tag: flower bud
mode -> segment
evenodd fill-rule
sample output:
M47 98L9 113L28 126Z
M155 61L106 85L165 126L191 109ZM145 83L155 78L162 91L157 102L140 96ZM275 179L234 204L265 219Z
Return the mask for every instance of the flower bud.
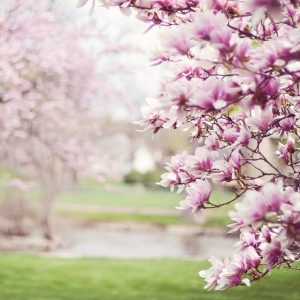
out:
M271 234L268 227L264 225L261 230L262 235L268 243L271 243Z
M287 143L287 151L292 154L293 153L295 152L295 140L291 137L289 136Z

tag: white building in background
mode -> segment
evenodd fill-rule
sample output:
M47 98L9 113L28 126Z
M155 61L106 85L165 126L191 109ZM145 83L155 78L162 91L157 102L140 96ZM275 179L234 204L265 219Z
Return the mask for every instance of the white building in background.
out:
M149 149L144 145L142 145L138 147L134 154L132 165L132 168L137 171L143 174L154 169L155 167L155 161L153 155Z

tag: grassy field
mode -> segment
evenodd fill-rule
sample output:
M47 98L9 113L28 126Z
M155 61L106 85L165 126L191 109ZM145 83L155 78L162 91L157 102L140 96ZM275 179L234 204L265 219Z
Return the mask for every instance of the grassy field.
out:
M176 213L175 207L179 205L179 202L185 198L185 193L178 194L165 190L146 189L135 186L130 186L122 185L117 187L112 187L112 190L108 190L102 187L86 189L79 189L75 191L64 192L58 197L57 201L61 203L95 205L100 205L114 207L151 208L173 209ZM141 223L153 223L159 225L181 225L186 224L179 216L153 215L147 214L141 215L137 213L96 212L76 211L69 210L59 212L66 215L88 218L92 220L107 221L125 221L130 220ZM223 227L230 223L228 216L228 210L233 209L233 203L231 205L212 210L208 210L205 212L207 216L205 223L201 226L208 227ZM231 200L232 195L231 193L219 190L215 190L212 194L212 202L216 204Z
M186 225L188 224L178 216L174 215L160 215L148 214L130 213L100 212L78 211L66 210L58 211L59 214L67 216L76 217L87 219L92 221L109 222L119 222L130 221L138 223L148 223L160 226L177 225Z
M148 189L140 186L128 185L118 185L116 186L112 186L108 188L101 186L98 187L80 188L73 191L71 190L63 192L58 196L57 201L64 203L88 204L110 206L146 207L171 208L178 206L179 202L185 198L185 193L178 194L175 192L171 193L168 189L155 188L155 187ZM230 193L218 190L213 192L213 198L216 203L220 203L227 200L230 200Z
M148 207L174 208L183 198L183 194L172 193L166 190L156 189L147 189L141 186L127 185L120 185L116 186L107 187L102 186L85 188L80 188L73 191L71 190L62 192L57 199L58 202L66 203L87 204L109 206Z
M272 275L259 282L253 283L251 288L243 287L236 288L221 292L203 290L204 282L198 275L198 271L209 267L207 262L190 261L166 259L158 260L139 260L97 259L88 258L78 259L40 258L42 257L24 255L0 254L0 299L11 300L121 300L192 300L196 299L215 300L264 299L298 300L300 298L299 273L295 271L273 270Z
M178 194L175 192L171 193L168 189L163 189L158 187L146 188L142 186L128 185L120 183L107 186L102 185L90 186L84 184L75 189L65 190L58 195L56 202L70 205L74 204L87 205L95 205L116 208L120 208L124 207L136 209L141 208L154 208L169 209L179 213L181 213L174 208L180 204L178 203L186 197L185 193ZM163 226L168 225L178 225L187 224L178 216L146 214L142 215L135 213L122 212L121 208L118 212L100 212L76 211L71 208L58 211L61 214L77 217L81 217L93 220L106 221L104 222L115 221L126 221L130 220L140 223L152 223ZM233 208L233 203L231 205L212 210L207 210L205 213L207 217L205 223L201 226L208 227L223 227L230 223L228 216L228 210ZM214 190L211 199L216 204L231 200L232 194L221 190ZM38 189L34 187L27 196L31 200L37 203L40 199ZM0 189L0 199L9 199L9 195L5 189Z

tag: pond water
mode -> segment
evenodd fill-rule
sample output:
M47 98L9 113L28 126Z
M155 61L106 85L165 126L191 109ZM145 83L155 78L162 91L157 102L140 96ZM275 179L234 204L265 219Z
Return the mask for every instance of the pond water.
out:
M63 230L60 234L66 244L53 252L57 255L95 257L126 258L179 258L206 259L213 255L219 257L223 257L227 254L234 251L233 243L237 240L218 236L209 236L193 234L187 234L163 230L156 230L152 231L146 230L125 231L106 228L78 228L75 230Z

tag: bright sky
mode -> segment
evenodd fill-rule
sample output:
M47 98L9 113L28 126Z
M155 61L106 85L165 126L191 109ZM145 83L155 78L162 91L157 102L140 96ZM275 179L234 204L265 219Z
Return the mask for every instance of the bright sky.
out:
M100 2L96 0L96 3L94 11L92 15L96 19L100 26L105 28L105 32L107 33L117 40L121 38L125 41L130 41L134 45L141 47L145 51L145 55L133 55L128 58L128 64L133 63L129 60L136 61L134 62L141 66L140 71L136 73L133 80L135 86L138 86L143 92L141 96L143 97L140 102L141 105L145 104L144 98L148 96L154 97L158 94L159 82L162 75L166 70L166 68L160 66L152 67L150 66L149 57L150 57L148 52L154 48L158 38L158 28L153 28L147 33L143 34L151 24L145 23L135 18L133 14L129 17L123 15L117 7L107 9L103 7L100 7ZM85 6L78 9L86 14L84 15L89 15L89 11L91 7L92 1ZM66 0L76 6L78 0Z
M148 96L155 96L158 92L158 83L161 76L161 67L151 67L149 60L150 56L148 52L154 48L158 37L158 28L153 28L147 33L143 34L151 24L145 23L135 18L133 14L129 17L124 16L119 10L119 8L111 8L108 10L100 6L94 13L95 17L99 16L99 22L105 24L109 21L109 26L108 30L109 34L118 38L120 34L125 33L124 39L129 41L145 50L145 56L132 56L133 61L139 59L138 63L142 65L141 71L136 79L140 84L144 86L144 89Z

